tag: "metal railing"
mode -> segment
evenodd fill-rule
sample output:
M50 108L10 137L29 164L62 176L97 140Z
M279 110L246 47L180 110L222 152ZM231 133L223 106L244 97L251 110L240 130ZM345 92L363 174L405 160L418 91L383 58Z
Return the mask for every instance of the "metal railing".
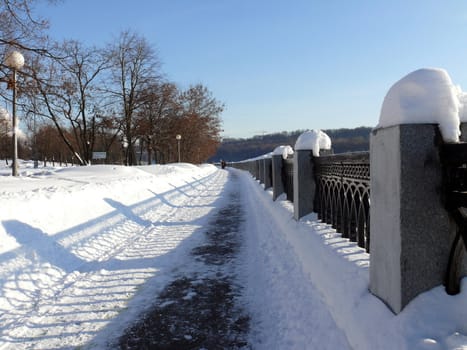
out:
M312 157L314 178L316 185L315 197L310 199L313 203L314 210L322 221L332 225L342 236L358 243L360 247L365 248L369 253L370 231L370 177L369 152L361 152L357 153L349 153L316 157ZM287 159L282 159L281 181L288 200L294 202L294 161L293 156ZM259 173L260 161L253 161L236 165L236 167L248 170L259 180ZM272 169L268 170L264 176L272 176Z
M319 157L313 157L316 186L316 194L314 200L314 207L319 219L331 225L346 238L356 242L369 253L370 233L370 177L369 152L361 152Z
M442 144L440 154L443 167L443 181L444 191L443 196L444 205L449 214L456 224L456 233L451 247L445 281L446 290L448 294L454 295L460 293L460 283L462 275L462 266L467 245L467 143L462 143L453 144Z

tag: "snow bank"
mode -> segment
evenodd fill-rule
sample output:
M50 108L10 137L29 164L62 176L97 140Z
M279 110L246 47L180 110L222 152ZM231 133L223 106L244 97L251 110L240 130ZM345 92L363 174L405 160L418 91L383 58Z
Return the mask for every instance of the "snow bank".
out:
M274 155L281 155L283 159L287 159L289 155L293 155L294 153L294 152L293 148L289 145L282 145L277 147L276 147L272 153Z
M420 69L413 72L404 77L393 85L388 92L383 102L379 122L377 128L392 126L402 124L411 124L434 123L438 124L443 138L445 142L458 142L460 134L460 113L466 120L463 103L466 99L458 87L454 86L448 73L444 69L429 68L427 69Z
M318 158L320 149L330 150L332 145L330 137L327 134L320 130L312 130L303 133L299 136L296 142L295 147L296 150L313 150L313 155Z
M351 348L362 350L442 350L454 350L467 349L467 278L462 279L461 294L449 296L441 285L421 294L409 303L400 314L394 315L384 303L369 292L369 253L344 237L329 225L321 222L313 212L297 221L293 220L293 205L282 196L273 202L271 189L266 191L248 176L240 176L250 198L252 215L261 226L257 230L250 228L251 237L256 230L262 239L258 241L250 262L264 263L267 269L258 269L259 273L250 283L258 285L257 307L266 309L268 305L261 306L262 300L277 300L269 312L270 321L262 320L270 328L268 333L278 346L272 341L259 349L344 349L343 344L338 345L338 333L326 328L326 322L313 326L309 319L325 317L321 303L325 304L338 329L343 331ZM303 286L297 287L294 278L301 272ZM279 343L289 336L280 333L297 334L288 340L292 343ZM305 331L315 336L305 342ZM311 310L306 309L310 299L314 304ZM307 289L303 292L310 284L314 290Z
M55 168L51 167L34 169L30 163L20 162L19 177L0 176L0 192L1 220L20 220L26 224L36 227L52 236L70 227L77 226L98 216L104 216L114 209L103 198L109 197L126 205L130 206L137 202L153 197L155 189L162 192L173 190L174 186L180 186L190 181L211 174L217 170L214 166L199 167L183 163L177 164L130 167L114 165L98 165L82 167ZM0 226L0 255L18 248L19 244ZM11 175L11 169L6 167L0 167L0 175Z
M20 162L20 177L0 176L0 338L0 349L99 349L116 348L106 343L115 341L126 327L154 302L154 297L172 277L176 267L187 266L186 260L193 246L199 245L203 238L202 230L215 206L229 199L219 198L227 182L227 173L211 165L195 166L188 164L178 164L129 167L106 165L79 167L34 169L30 163ZM9 174L12 170L0 164L0 174Z

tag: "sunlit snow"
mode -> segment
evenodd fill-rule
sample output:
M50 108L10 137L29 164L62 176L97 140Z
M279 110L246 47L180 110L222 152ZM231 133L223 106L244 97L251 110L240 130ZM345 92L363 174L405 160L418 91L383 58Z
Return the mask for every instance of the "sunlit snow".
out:
M227 190L241 190L241 201L245 214L244 230L245 244L240 256L242 263L237 273L245 288L239 302L244 304L251 316L251 333L249 339L253 349L463 349L467 348L467 307L466 278L462 284L462 294L449 297L441 286L419 296L397 316L368 291L369 255L311 214L299 221L293 219L292 206L283 195L272 202L272 190L266 190L246 172L232 169L222 170L210 165L173 164L164 166L126 167L109 165L80 167L34 169L29 163L20 163L20 177L10 177L11 168L2 167L0 180L0 349L103 349L117 339L124 329L155 301L156 296L186 262L186 257L191 248L202 243L206 224L216 211L228 202ZM234 171L239 179L234 188L228 177Z
M311 130L303 133L299 136L296 142L295 146L295 150L313 150L313 155L317 158L320 154L320 150L330 150L332 145L330 137L324 132L320 130Z
M460 133L460 123L464 116L464 107L463 105L465 98L459 87L454 86L449 75L444 69L432 68L426 68L417 70L407 75L395 83L389 90L383 102L378 127L385 127L402 124L438 123L443 139L447 142L458 142Z
M273 155L281 155L283 159L286 159L290 156L294 154L294 152L293 148L289 145L282 145L276 147L273 152Z

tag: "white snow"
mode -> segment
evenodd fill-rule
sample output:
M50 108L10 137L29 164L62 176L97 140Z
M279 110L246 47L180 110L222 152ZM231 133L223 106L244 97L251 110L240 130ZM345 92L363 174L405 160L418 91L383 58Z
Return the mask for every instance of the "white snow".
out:
M36 169L22 163L20 178L9 177L10 169L0 171L0 239L0 349L102 349L111 342L154 301L155 296L186 264L188 252L204 239L204 228L210 217L229 200L224 195L233 189L241 191L242 205L246 214L243 233L246 245L240 256L239 278L246 286L241 300L251 313L251 344L253 349L467 349L467 280L463 279L461 295L448 296L441 286L419 296L397 316L368 291L369 255L311 214L297 222L293 219L291 203L283 196L272 202L272 191L263 189L248 173L237 170L221 170L210 165L196 166L185 164L140 167L100 166ZM238 174L239 180L234 186L228 177L229 171Z
M465 96L459 87L454 86L449 75L444 69L432 68L426 68L417 70L407 75L394 84L389 90L383 102L378 127L380 128L402 124L438 123L442 135L445 142L458 142L460 133L460 122L467 120L467 114L464 109Z
M9 121L11 118L9 113L5 108L1 107L0 107L0 122L2 122Z
M289 145L280 145L282 146L278 146L273 150L272 154L275 155L281 155L283 159L287 159L289 156L294 154L294 152L293 148Z
M272 157L273 153L274 152L267 152L269 153L262 154L258 156L244 160L238 162L240 163L247 162L250 162L258 160L262 160L267 159Z
M320 130L310 130L312 131L307 131L301 134L297 139L295 146L295 150L313 150L313 156L318 157L320 153L320 149L326 150L330 150L332 145L330 137L324 132Z
M459 86L457 87L458 91L459 107L459 114L460 122L465 123L467 123L467 93L463 92L461 88Z

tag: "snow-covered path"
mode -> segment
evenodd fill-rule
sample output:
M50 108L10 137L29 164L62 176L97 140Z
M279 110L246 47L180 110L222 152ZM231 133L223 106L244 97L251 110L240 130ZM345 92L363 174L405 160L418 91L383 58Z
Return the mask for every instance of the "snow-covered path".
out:
M206 243L206 231L211 221L228 203L230 193L237 193L245 218L240 231L244 244L237 257L236 283L243 284L243 294L238 301L250 315L250 343L252 349L385 349L422 350L467 349L467 277L462 280L462 292L455 296L448 296L441 285L421 295L396 316L384 304L369 292L369 255L311 214L298 221L294 220L291 204L282 196L272 202L272 191L263 189L249 174L234 169L220 170L211 165L196 166L182 163L162 166L132 167L102 166L56 169L22 170L22 177L0 176L0 349L76 349L105 350L154 303L155 299L174 279L188 272L195 276L201 264L193 263L193 249ZM228 173L236 175L236 181L230 181Z
M244 203L247 215L246 226L247 251L245 252L246 292L245 298L251 312L252 324L251 342L254 349L346 349L350 348L343 333L336 325L322 299L318 291L314 288L313 283L305 272L292 247L283 237L288 233L281 230L282 225L278 225L279 218L271 217L271 212L266 209L270 207L270 203L262 203L263 197L257 193L263 189L244 172L239 172L242 179L242 188L245 195ZM323 344L323 338L328 340Z
M111 193L104 200L113 210L91 220L52 235L17 219L3 220L2 224L6 232L13 236L20 246L0 256L0 301L1 349L64 349L82 345L94 339L112 319L119 317L122 326L144 308L166 282L177 262L184 259L188 250L201 239L200 233L210 213L216 206L227 180L226 172L212 172L208 175L161 193L154 193L152 197L129 206L117 201Z
M90 349L102 349L119 337L125 329L153 304L156 296L170 281L190 264L189 252L203 242L208 221L229 200L228 194L234 190L240 193L240 202L246 215L243 232L245 249L240 253L238 277L244 286L244 295L241 300L250 312L251 344L253 349L300 349L305 343L311 348L347 348L346 340L320 301L319 293L309 283L293 253L262 206L258 204L257 191L261 190L248 174L236 171L236 182L229 181L229 171L206 168L175 178L171 174L161 183L145 172L136 178L100 179L79 169L69 170L47 178L32 177L34 184L27 183L33 190L26 202L22 190L5 190L4 197L27 210L27 202L40 213L18 214L18 208L4 213L1 222L6 240L15 241L1 247L0 262L0 349L71 349L84 346ZM333 341L323 345L321 339L328 335ZM44 206L40 211L37 202Z
M205 240L189 252L189 257L180 264L174 277L157 296L151 309L144 313L137 322L127 329L118 341L120 348L130 350L153 349L249 349L247 340L250 322L250 316L243 303L238 301L244 290L242 281L239 277L238 266L241 262L239 254L243 249L245 243L243 226L245 215L240 195L243 190L239 184L237 175L229 172L229 180L221 197L227 200L223 205L216 209L204 229ZM116 349L117 345L108 348Z

